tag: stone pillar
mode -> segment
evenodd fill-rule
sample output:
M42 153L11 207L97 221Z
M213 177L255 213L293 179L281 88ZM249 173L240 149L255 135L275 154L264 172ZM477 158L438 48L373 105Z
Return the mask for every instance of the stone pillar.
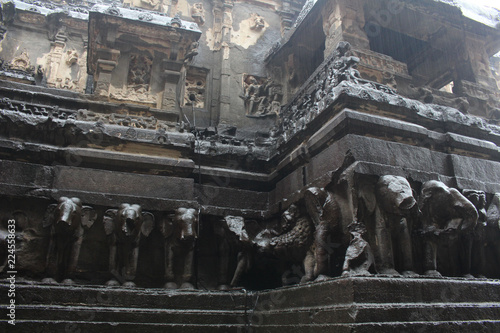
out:
M222 0L222 11L221 52L222 57L221 61L220 92L220 114L226 114L230 112L230 96L229 96L231 89L231 74L230 49L232 26L232 16L233 0Z
M456 67L457 75L458 79L470 81L478 84L492 88L497 88L496 81L492 73L488 54L487 54L484 41L479 40L471 36L467 36L464 38L464 42L459 62Z
M331 1L327 4L322 12L323 18L323 30L326 36L325 45L325 58L332 53L336 46L341 41L346 41L350 43L353 49L369 49L369 41L364 28L365 23L363 6L360 0L351 0L349 1L343 0L341 1Z
M281 11L279 12L281 20L281 32L282 36L293 26L294 20L293 22L294 14L291 7L292 5L289 0L283 0L282 7Z

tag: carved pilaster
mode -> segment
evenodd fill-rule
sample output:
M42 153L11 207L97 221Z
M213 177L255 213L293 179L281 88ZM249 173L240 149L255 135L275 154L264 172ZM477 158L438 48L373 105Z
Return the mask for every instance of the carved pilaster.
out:
M231 90L230 72L230 52L231 34L233 21L232 18L233 0L222 0L223 5L222 8L223 12L222 29L222 64L221 77L221 98L220 103L221 113L230 111L230 99L228 95Z
M51 48L48 58L47 56L46 71L45 75L47 80L47 86L54 88L56 87L58 69L61 62L64 50L66 46L66 42L68 38L64 29L58 31L54 38L54 41L51 42Z
M179 93L180 89L179 82L183 82L185 80L180 80L184 73L184 68L182 63L175 62L164 59L162 63L163 72L162 73L162 77L165 83L164 87L163 96L161 100L161 105L158 106L159 108L169 110L175 110L179 111L179 106L177 101L179 100Z
M111 49L101 49L98 53L97 68L97 72L95 78L95 94L103 96L108 96L111 81L112 73L116 66L117 66L117 62L120 55L120 51Z

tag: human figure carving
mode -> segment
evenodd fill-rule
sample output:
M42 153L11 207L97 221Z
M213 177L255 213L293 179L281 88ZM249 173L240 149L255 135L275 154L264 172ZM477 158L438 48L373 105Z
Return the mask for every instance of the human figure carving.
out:
M343 235L342 226L342 218L339 204L335 199L332 193L322 188L312 187L305 190L304 197L307 211L313 222L315 228L314 235L314 267L312 277L316 278L321 275L329 275L329 259L334 250L337 246L334 244L341 244Z

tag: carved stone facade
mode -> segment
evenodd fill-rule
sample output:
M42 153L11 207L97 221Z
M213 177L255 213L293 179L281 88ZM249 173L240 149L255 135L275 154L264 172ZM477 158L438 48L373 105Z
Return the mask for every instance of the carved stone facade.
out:
M493 22L477 22L446 1L208 0L40 1L18 0L1 2L0 51L0 274L14 271L36 290L45 290L32 306L45 306L55 291L77 295L87 287L117 298L105 305L86 298L49 304L44 321L53 332L74 322L86 329L91 324L60 313L69 304L99 308L95 331L112 321L99 313L105 306L140 307L158 306L173 322L139 322L152 331L168 328L210 329L222 312L211 307L214 299L226 294L245 301L226 317L228 330L282 331L287 329L302 331L315 327L365 331L450 330L466 327L498 331L500 260L500 99L497 58L489 58L500 50L500 33ZM172 299L182 308L185 300L196 299L199 307L178 312L164 302ZM177 323L195 312L206 323ZM134 331L138 324L116 318L118 327ZM458 303L448 315L441 311L445 303ZM18 322L28 332L38 320ZM14 238L16 243L15 264L8 249ZM403 298L401 312L389 310ZM169 296L150 303L154 295Z

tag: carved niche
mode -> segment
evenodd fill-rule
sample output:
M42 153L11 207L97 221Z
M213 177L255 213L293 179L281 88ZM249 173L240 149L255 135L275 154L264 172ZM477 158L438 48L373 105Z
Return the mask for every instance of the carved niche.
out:
M186 107L190 105L196 108L205 108L206 88L206 79L207 73L201 69L195 68L189 68L186 75L185 84L184 98L183 102Z
M110 97L120 100L131 100L156 104L156 95L150 93L150 86L151 74L153 59L151 56L147 55L131 54L129 60L129 68L127 78L127 84L126 88L118 89L112 89Z
M243 83L244 95L242 97L245 102L246 115L255 117L279 114L283 95L281 86L270 79L262 78L252 75L243 75Z

